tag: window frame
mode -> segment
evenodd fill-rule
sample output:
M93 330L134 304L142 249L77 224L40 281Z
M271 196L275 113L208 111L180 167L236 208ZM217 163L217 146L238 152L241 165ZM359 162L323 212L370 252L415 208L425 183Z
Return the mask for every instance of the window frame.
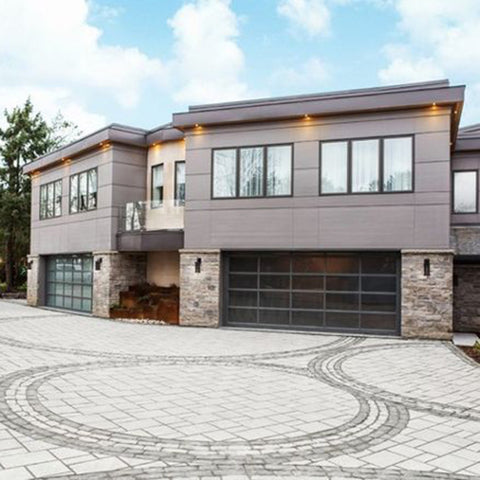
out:
M281 142L283 143L265 144L261 144L226 147L213 148L211 152L210 196L211 200L241 200L245 199L250 200L255 199L288 198L293 196L294 174L294 142ZM286 146L290 147L290 186L288 194L276 195L267 195L267 182L268 148L273 147L281 147ZM255 148L262 148L263 152L262 167L263 171L262 186L262 194L251 196L240 196L240 150L245 149L253 149ZM214 196L214 176L215 172L214 167L215 152L224 150L235 150L235 196Z
M39 185L39 220L47 220L61 217L63 214L63 178L62 178ZM60 211L59 215L55 214L56 188L56 183L60 183L61 195L60 207ZM53 215L47 215L48 211L47 209L48 205L48 187L53 184L53 204L52 202L53 211L52 209ZM42 190L46 191L45 215L42 215Z
M415 193L415 134L378 136L346 138L342 138L323 140L319 141L319 196L334 196L357 195L380 195L403 194ZM412 155L411 160L412 174L411 189L407 190L389 191L384 191L384 141L390 139L396 138L411 138ZM363 140L378 140L379 144L378 167L378 191L356 192L352 191L352 174L353 142ZM341 142L347 142L347 188L346 192L322 192L322 144L327 143L338 143Z
M186 200L186 161L184 160L178 160L174 162L174 201L176 206L185 206ZM182 204L178 203L177 203L179 199L177 197L177 176L178 174L177 169L177 165L182 163L185 165L184 169L185 175L184 188L185 194L184 192L185 197Z
M474 215L479 213L479 202L480 186L479 173L478 169L460 169L458 170L452 170L451 179L451 214L456 215ZM469 212L459 212L455 211L455 173L475 173L476 179L476 184L475 207L475 211Z
M150 173L150 208L153 209L162 208L164 204L165 190L165 163L163 162L151 166ZM162 189L162 198L160 199L158 204L155 204L156 200L153 199L154 187L154 169L161 167L162 169L162 178L163 182Z
M69 180L69 192L68 196L69 210L69 215L73 215L90 212L98 209L98 192L99 188L98 181L98 167L94 167L89 169L81 171L77 173L70 175ZM95 207L91 208L88 208L89 198L91 194L89 190L89 173L95 170L96 184L96 194ZM80 175L86 173L86 182L87 188L86 193L87 205L87 209L81 210L80 181ZM72 212L71 193L72 195L72 178L77 176L77 200L76 198L77 210Z

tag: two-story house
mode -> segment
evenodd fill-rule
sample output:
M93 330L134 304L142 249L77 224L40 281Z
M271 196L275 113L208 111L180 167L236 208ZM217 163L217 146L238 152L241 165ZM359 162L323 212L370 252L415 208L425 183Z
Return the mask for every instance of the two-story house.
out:
M180 325L274 328L448 338L454 330L480 329L480 215L479 211L480 127L459 129L465 87L449 85L448 80L416 84L198 106L173 115L172 123L149 131L114 124L30 163L23 170L32 176L32 234L28 284L28 303L107 316L123 288L145 281L162 286L180 286Z

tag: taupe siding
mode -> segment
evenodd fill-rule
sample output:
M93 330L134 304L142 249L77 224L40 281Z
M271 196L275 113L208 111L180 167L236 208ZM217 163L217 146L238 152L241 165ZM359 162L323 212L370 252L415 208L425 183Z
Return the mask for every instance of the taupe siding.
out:
M112 250L116 249L117 220L120 208L128 201L144 200L146 195L146 152L141 149L117 145L113 145L109 149L88 154L53 169L48 170L33 178L32 187L31 253L35 255ZM69 215L69 176L95 167L98 169L97 210ZM39 185L62 178L62 216L53 219L39 220Z
M425 247L449 248L450 174L450 115L448 109L432 109L306 120L197 129L187 134L187 202L185 220L185 248L254 249L260 248L293 249L392 249ZM319 141L326 140L396 135L415 134L415 192L408 193L319 196ZM294 196L290 198L212 200L210 196L211 148L269 144L273 143L294 143L294 169L293 176Z

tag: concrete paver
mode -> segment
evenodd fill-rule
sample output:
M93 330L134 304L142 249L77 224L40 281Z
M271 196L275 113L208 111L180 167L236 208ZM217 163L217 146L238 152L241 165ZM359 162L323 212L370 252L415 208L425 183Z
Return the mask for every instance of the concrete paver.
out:
M448 342L440 342L276 332L168 327L131 324L27 307L19 303L0 301L0 479L44 478L113 479L255 478L370 479L474 479L480 475L480 369Z

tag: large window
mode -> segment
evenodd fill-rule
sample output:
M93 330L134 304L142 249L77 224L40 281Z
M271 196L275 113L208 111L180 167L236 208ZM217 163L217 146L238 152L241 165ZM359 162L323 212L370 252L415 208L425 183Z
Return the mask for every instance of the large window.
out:
M75 213L97 209L97 171L95 168L78 174L70 176L70 213Z
M62 212L62 179L57 181L46 184L40 186L40 219L47 219L61 216Z
M163 204L164 192L164 164L152 166L152 189L151 193L152 207L155 208L160 206Z
M478 178L477 180L478 172L476 171L455 171L453 174L453 209L454 213L476 213L478 210Z
M180 161L175 163L175 202L177 206L183 206L185 203L185 161Z
M321 175L320 190L321 194L408 192L413 191L413 137L409 136L399 137L326 142L321 142Z
M276 145L274 146L246 147L242 148L214 150L213 159L212 194L213 198L228 198L241 197L246 198L270 196L286 196L291 195L292 187L292 145Z

